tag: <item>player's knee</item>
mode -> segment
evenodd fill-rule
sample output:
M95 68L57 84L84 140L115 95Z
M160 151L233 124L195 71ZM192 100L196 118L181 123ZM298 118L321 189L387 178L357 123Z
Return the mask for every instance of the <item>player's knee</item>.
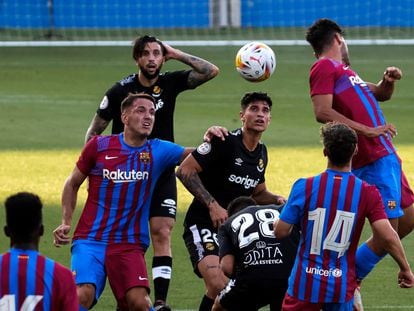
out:
M95 300L95 289L93 285L91 284L83 284L77 286L77 295L79 300L79 304L83 306L84 308L89 309L93 304Z
M226 285L225 279L218 277L212 279L207 282L207 296L212 297L212 298L217 296Z
M169 241L172 232L173 226L173 222L172 222L168 220L164 221L165 220L156 220L158 221L152 223L151 226L151 235L153 240L157 240L158 242Z
M131 311L147 311L151 309L151 305L150 298L148 297L143 298L145 299L133 299L129 301L128 302L128 310Z

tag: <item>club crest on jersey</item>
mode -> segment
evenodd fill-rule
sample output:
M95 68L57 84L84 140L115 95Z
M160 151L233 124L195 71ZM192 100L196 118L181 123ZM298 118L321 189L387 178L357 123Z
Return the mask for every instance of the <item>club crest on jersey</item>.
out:
M387 207L392 210L396 208L396 204L397 205L395 200L389 200L387 203Z
M139 157L140 161L146 163L150 161L150 156L149 152L140 152Z
M153 97L159 97L161 93L161 88L157 85L153 87L152 94Z
M236 157L235 162L234 164L240 166L242 166L243 160L241 158L237 158Z
M260 159L258 165L257 164L257 169L259 172L263 172L264 168L264 163L263 159Z
M202 155L206 155L207 154L211 151L211 144L207 142L204 142L204 143L198 146L197 148L197 152Z

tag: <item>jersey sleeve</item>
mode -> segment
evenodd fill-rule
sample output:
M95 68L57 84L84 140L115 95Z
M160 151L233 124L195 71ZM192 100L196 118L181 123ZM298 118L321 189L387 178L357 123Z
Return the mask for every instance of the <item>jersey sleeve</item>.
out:
M162 162L165 166L166 167L174 166L178 164L179 164L182 155L185 149L184 147L175 143L163 140L157 140L160 142L162 150L163 150Z
M96 112L98 116L107 121L111 121L116 115L115 111L119 111L121 104L122 100L126 97L127 94L125 94L119 84L117 83L111 87L105 94Z
M311 97L315 95L326 95L334 93L335 75L335 67L331 60L323 59L316 62L312 67L310 73L310 77L309 81L310 85L310 93Z
M214 137L211 142L212 143L205 142L197 147L192 153L193 156L203 170L205 170L209 167L215 163L220 159L221 155L221 150L225 150L225 146L226 140L224 141L216 137Z
M377 188L373 185L368 185L366 186L367 192L367 194L364 199L366 204L367 214L366 216L371 224L377 220L386 219L388 218L385 211L383 202L380 193Z
M289 224L299 224L301 217L303 213L303 209L305 200L305 183L306 183L305 179L299 179L293 185L289 196L287 201L282 210L280 215L280 219Z
M97 143L100 136L96 135L98 136L93 136L84 147L78 160L76 164L76 165L81 172L86 175L89 175L89 173L96 163L97 153Z
M79 306L75 283L73 275L71 271L65 267L55 262L55 273L53 297L52 299L56 299L53 305L58 307L53 309L54 310L69 311L78 310Z

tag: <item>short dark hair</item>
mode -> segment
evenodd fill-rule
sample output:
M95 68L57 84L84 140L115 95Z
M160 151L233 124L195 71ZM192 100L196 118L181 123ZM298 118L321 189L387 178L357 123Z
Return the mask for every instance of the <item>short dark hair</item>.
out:
M306 39L311 45L314 51L317 56L323 52L326 47L330 46L335 35L337 33L341 35L345 35L343 29L335 22L329 19L322 18L315 21L308 29L306 33Z
M336 122L331 122L326 124L321 127L321 137L325 150L327 156L332 163L337 166L343 166L347 164L351 159L355 151L358 142L358 138L356 132L348 126L344 124Z
M266 101L269 106L270 109L272 106L272 101L268 94L264 92L249 92L244 95L241 100L241 106L242 110L245 110L248 106L250 104L256 101Z
M5 202L6 218L6 224L9 233L13 238L14 242L19 243L23 243L32 242L37 236L39 229L42 225L42 209L43 205L38 195L27 192L20 192L8 197Z
M227 212L229 217L233 215L239 211L249 206L253 206L257 204L255 200L251 197L247 196L241 196L234 199L228 204L227 208Z
M145 36L138 37L134 42L132 54L134 60L136 60L140 57L142 56L144 50L146 45L149 43L155 42L159 44L163 55L166 55L166 49L162 42L154 36L144 35Z
M127 109L132 106L133 102L138 98L144 98L149 100L153 102L153 103L155 107L156 102L154 98L150 95L145 93L129 93L127 97L122 101L121 106L121 113L125 111Z

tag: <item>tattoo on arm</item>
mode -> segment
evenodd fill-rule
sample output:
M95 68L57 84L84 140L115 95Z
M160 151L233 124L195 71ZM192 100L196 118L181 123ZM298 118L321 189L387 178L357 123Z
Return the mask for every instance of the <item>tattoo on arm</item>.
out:
M188 174L183 174L182 170L179 168L177 172L178 177L190 193L198 200L204 204L208 207L209 205L215 201L215 200L211 195L205 188L201 181L197 172L191 172Z
M207 61L192 55L188 55L181 60L193 68L193 69L190 73L188 79L188 86L194 88L213 78L218 74L218 70L215 65L212 64Z
M95 115L86 133L85 138L85 143L89 141L93 136L101 134L107 127L110 121L105 120L100 117L97 115Z

